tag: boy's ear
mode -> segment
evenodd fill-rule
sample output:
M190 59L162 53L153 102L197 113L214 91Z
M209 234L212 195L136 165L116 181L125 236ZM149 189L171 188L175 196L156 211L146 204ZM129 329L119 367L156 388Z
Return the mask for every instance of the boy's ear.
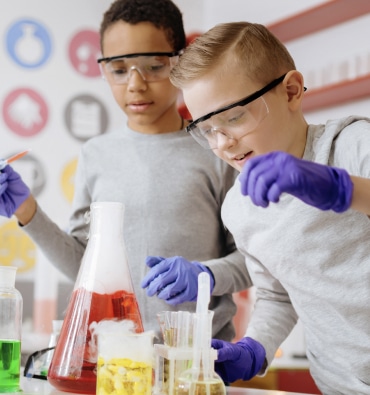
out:
M292 70L287 73L285 79L284 77L283 83L285 87L288 98L288 102L292 109L296 109L300 105L303 98L304 90L304 80L303 76L298 70Z

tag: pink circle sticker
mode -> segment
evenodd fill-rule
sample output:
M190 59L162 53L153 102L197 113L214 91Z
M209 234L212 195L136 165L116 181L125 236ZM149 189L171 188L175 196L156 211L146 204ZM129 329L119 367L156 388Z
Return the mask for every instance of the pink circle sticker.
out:
M69 57L73 67L78 73L88 77L96 77L101 75L97 61L100 55L100 39L98 31L87 30L83 30L74 35L69 46Z
M15 90L14 90L5 98L2 111L3 113L3 118L7 126L16 134L23 137L31 137L39 133L46 125L48 118L48 108L43 98L35 91L29 88L20 88Z

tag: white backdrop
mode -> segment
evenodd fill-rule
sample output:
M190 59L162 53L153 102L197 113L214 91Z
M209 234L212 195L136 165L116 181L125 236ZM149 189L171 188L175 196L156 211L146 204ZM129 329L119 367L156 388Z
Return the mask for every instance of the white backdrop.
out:
M71 0L61 1L39 0L15 0L8 2L0 2L0 32L2 43L0 50L0 100L2 111L0 122L0 157L4 157L27 148L33 149L30 154L13 165L20 172L32 190L43 209L63 228L67 227L73 190L74 172L78 153L83 142L94 135L108 132L121 126L125 118L112 98L108 88L99 75L95 60L99 56L98 31L103 12L110 4L111 0ZM58 273L37 248L18 227L15 220L1 218L0 223L0 264L19 266L17 282L25 296L25 328L32 332L49 333L52 318L61 318L63 305L67 306L68 300L59 301L62 309L57 307L58 285L69 282ZM370 52L367 41L370 31L370 15L365 16L299 39L285 43L296 61L297 67L305 76L308 87L316 87L326 83L322 76L333 76L339 64L348 62L349 75L340 78L353 78L358 73L370 73ZM183 11L186 33L203 32L219 22L246 20L267 25L324 2L320 0L174 0ZM307 121L318 123L330 118L352 114L369 114L370 98L307 114ZM361 71L352 67L356 59L361 59Z
M35 195L42 208L63 228L67 227L73 193L74 173L78 154L82 143L88 138L120 126L124 118L113 99L105 82L101 79L96 61L100 54L98 31L103 12L111 2L106 0L49 1L45 0L15 0L0 3L0 30L2 45L0 51L0 97L2 112L0 123L0 157L7 157L16 152L30 148L30 154L14 163L14 168L19 171ZM24 330L48 334L51 329L51 320L61 316L68 302L66 294L57 309L58 283L64 284L68 281L57 272L27 236L18 227L14 218L9 220L2 218L0 222L0 264L18 266L17 285L24 297Z

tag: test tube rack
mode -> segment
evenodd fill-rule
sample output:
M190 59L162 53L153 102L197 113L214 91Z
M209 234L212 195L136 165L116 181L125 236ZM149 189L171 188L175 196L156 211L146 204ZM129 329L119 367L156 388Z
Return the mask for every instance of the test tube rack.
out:
M184 348L172 347L161 344L154 344L155 358L155 381L153 393L155 395L174 395L175 389L176 381L180 374L186 370L191 368L193 357L193 348L191 347ZM213 363L217 358L217 350L210 348L210 358Z

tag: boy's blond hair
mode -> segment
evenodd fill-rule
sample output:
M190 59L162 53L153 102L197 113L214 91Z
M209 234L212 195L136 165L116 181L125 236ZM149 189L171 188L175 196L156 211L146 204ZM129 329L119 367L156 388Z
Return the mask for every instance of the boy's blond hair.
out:
M296 69L294 61L285 46L263 25L246 22L232 22L217 25L193 41L187 48L177 64L171 72L170 80L177 87L181 88L204 75L215 67L223 64L225 73L232 62L244 70L247 78L265 85L285 73Z

